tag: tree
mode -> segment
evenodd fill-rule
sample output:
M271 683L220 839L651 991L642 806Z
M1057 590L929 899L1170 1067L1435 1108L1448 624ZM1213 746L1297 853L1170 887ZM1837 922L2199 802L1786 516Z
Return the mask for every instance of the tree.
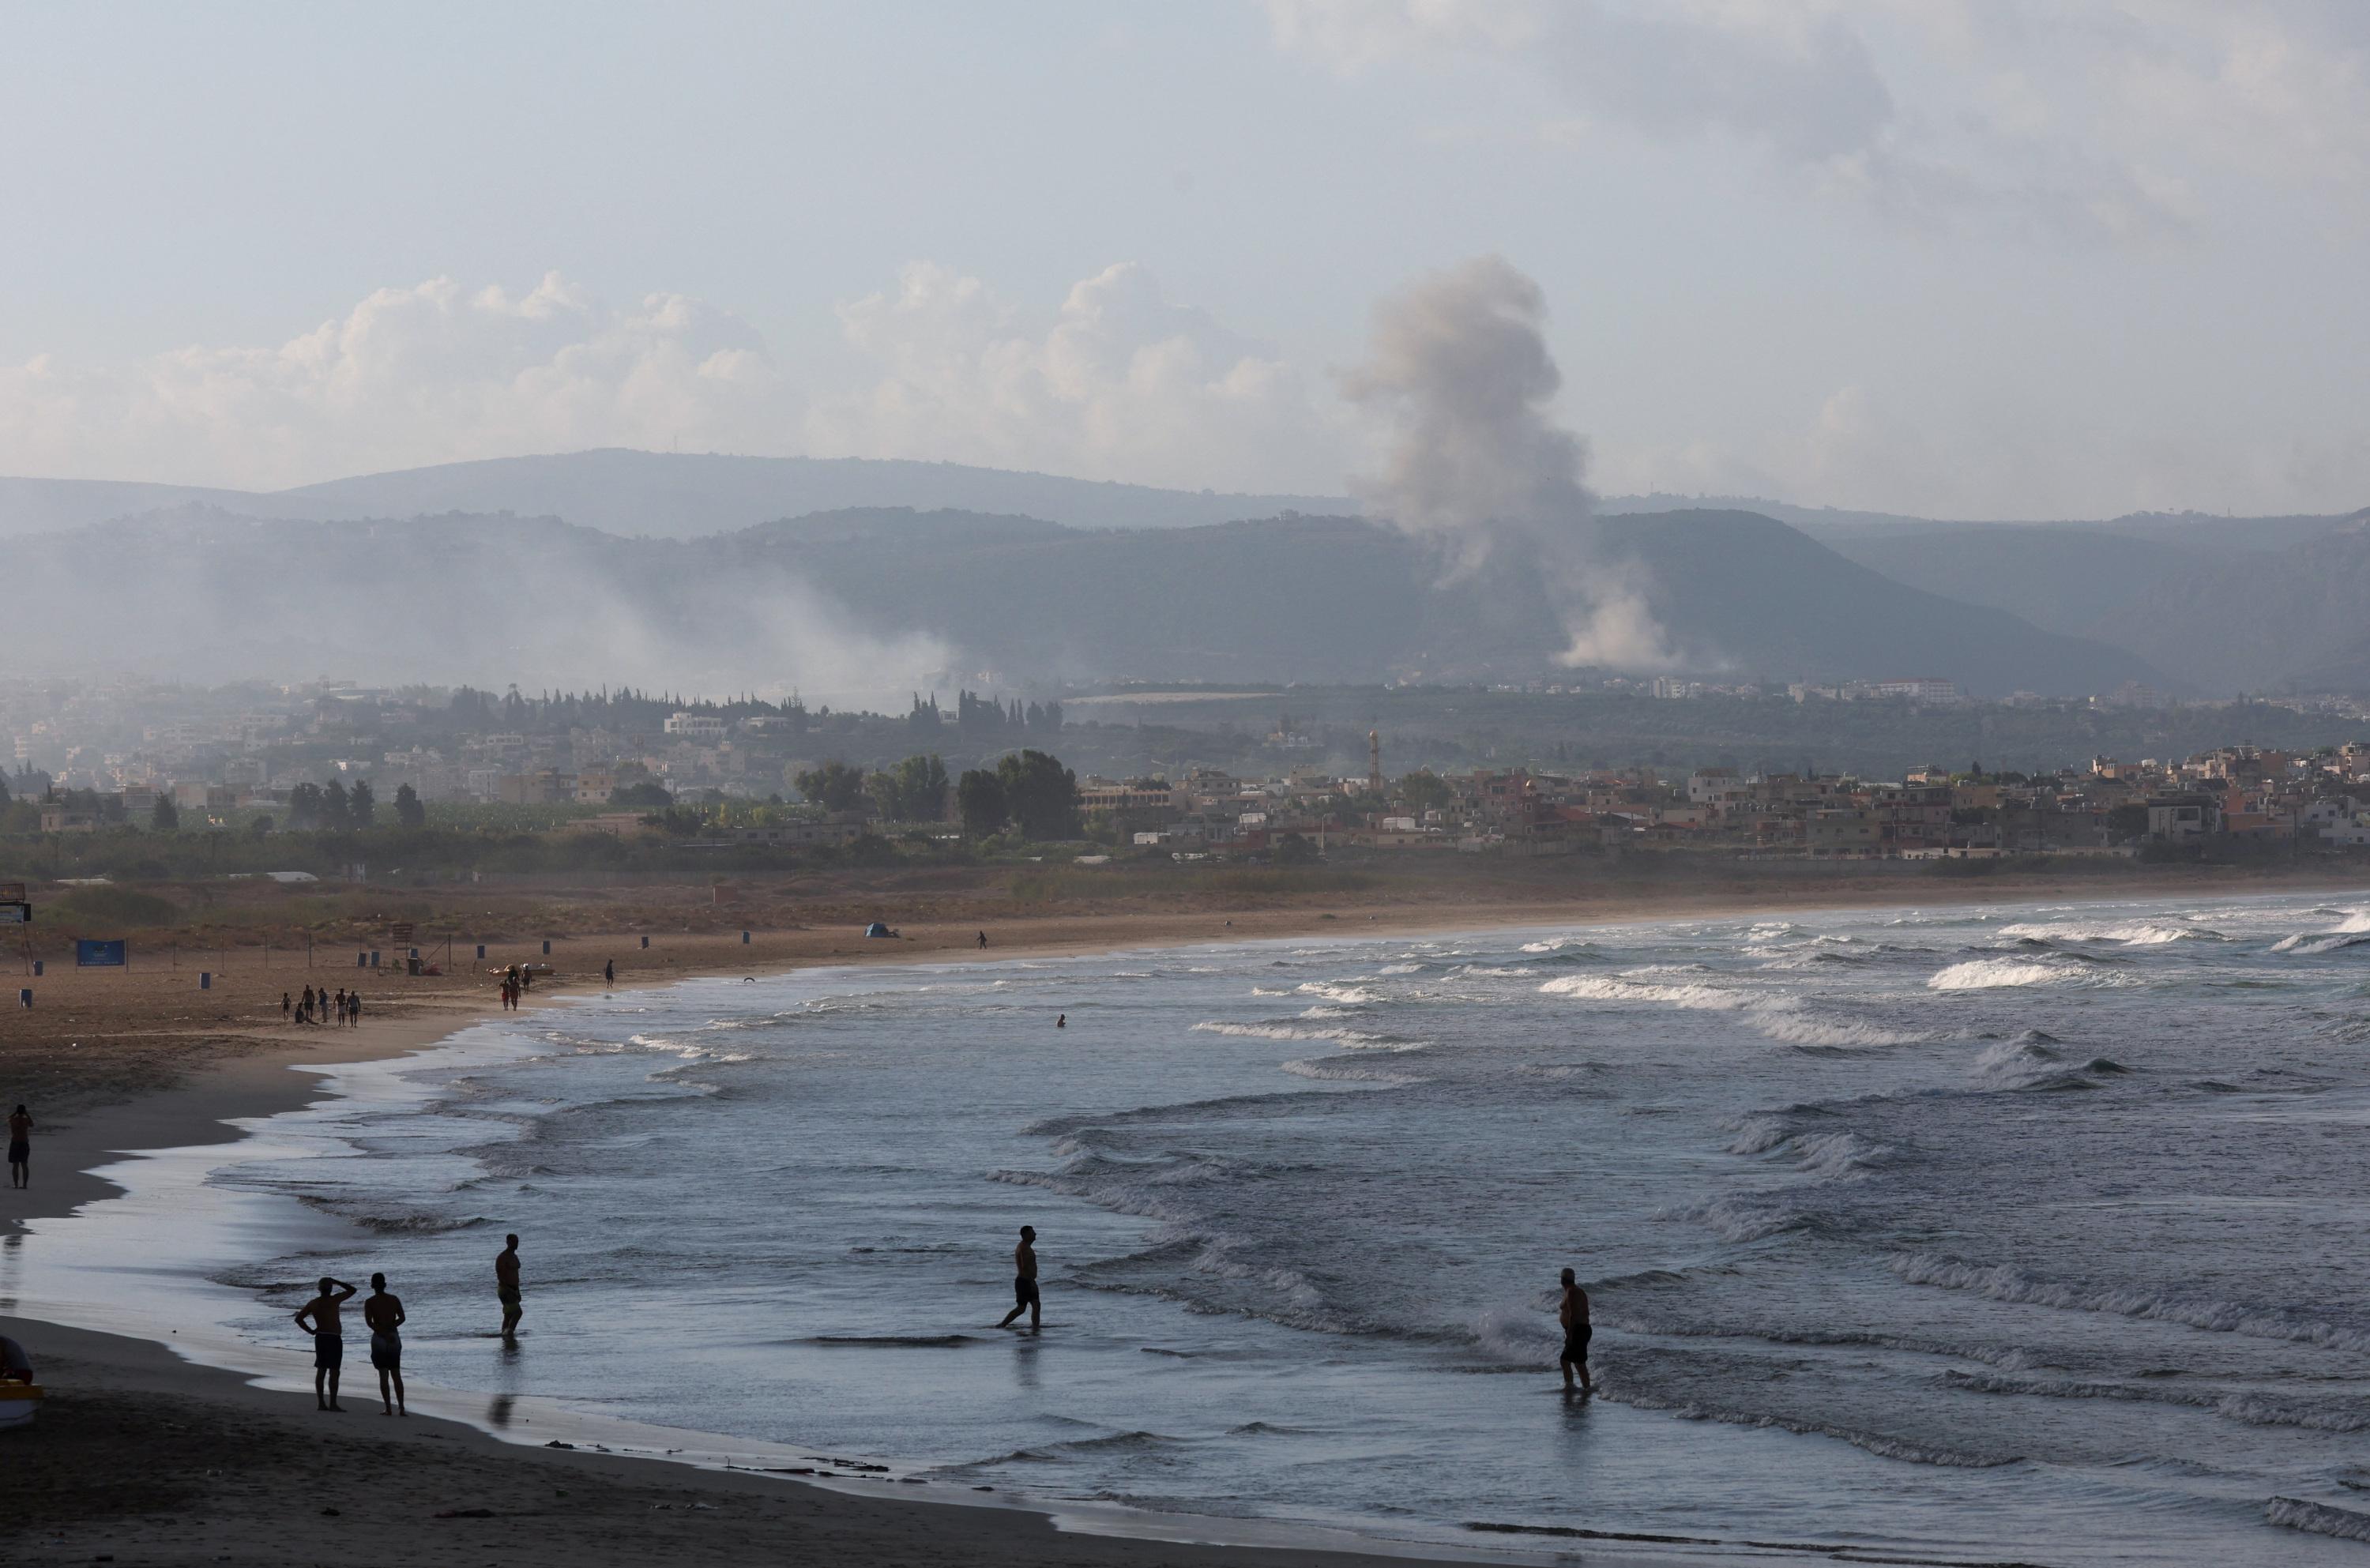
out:
M864 798L866 780L863 772L841 761L834 760L825 762L821 768L800 772L792 780L807 800L833 812L844 812L855 809Z
M1299 833L1287 833L1276 843L1272 854L1273 863L1280 867L1313 865L1319 862L1322 858L1316 846Z
M273 831L274 824L272 816L266 814L258 816L250 822L248 832L254 836L259 838L268 836Z
M345 831L351 824L350 798L341 781L333 778L325 785L322 790L319 826L329 831Z
M160 792L156 797L151 814L151 826L155 831L165 832L176 831L178 826L178 812L171 794L167 792Z
M374 796L371 784L365 779L358 779L350 792L348 800L348 819L350 826L358 830L371 828L374 813Z
M620 809L648 812L663 812L675 804L674 796L662 786L654 781L646 780L621 787L613 791L609 803Z
M2149 830L2149 809L2143 803L2130 802L2113 807L2107 814L2106 824L2111 836L2118 841L2146 836Z
M425 826L426 812L414 788L408 781L398 785L394 800L394 808L398 826L408 829L416 829Z
M320 786L309 783L300 783L291 790L289 806L289 826L294 830L316 829L323 825L325 814L325 795Z
M1430 810L1445 808L1454 799L1454 792L1446 783L1428 770L1417 770L1402 777L1398 782L1398 793L1411 812L1419 816Z
M1047 753L1025 750L999 758L997 773L1008 813L1028 838L1041 840L1074 838L1081 834L1078 791L1075 773Z
M963 772L956 787L958 809L965 834L982 838L1001 831L1008 817L1005 790L995 772L975 769Z
M884 816L891 821L923 822L941 820L945 814L948 779L942 761L936 755L915 755L869 778L867 788Z
M0 769L0 809L4 809L13 802L5 769Z

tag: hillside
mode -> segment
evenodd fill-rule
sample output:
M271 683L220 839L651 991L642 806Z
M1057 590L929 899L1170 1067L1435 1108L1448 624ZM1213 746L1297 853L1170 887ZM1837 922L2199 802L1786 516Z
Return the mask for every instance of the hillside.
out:
M2338 530L2275 552L2188 566L2162 575L2098 623L2100 632L2208 690L2364 689L2366 621L2370 621L2370 512Z
M1451 582L1419 544L1355 518L1298 516L1182 528L1081 530L1023 516L880 509L828 513L696 540L627 539L556 519L454 513L401 520L289 522L186 508L21 541L12 550L25 674L124 668L203 679L336 673L367 680L516 680L528 686L620 680L705 689L794 686L837 700L900 700L903 690L967 671L1007 680L1515 680L1554 675L1569 634L1535 564L1509 557ZM1943 674L1981 692L2080 693L2160 675L2129 655L1889 582L1778 522L1746 513L1703 512L1602 520L1586 544L1599 560L1642 566L1653 612L1695 668L1768 680Z

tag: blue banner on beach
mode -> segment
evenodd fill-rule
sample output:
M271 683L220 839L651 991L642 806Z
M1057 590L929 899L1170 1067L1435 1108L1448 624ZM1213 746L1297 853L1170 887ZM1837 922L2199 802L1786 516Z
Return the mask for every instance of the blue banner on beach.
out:
M128 967L128 942L123 940L77 940L76 946L76 967Z

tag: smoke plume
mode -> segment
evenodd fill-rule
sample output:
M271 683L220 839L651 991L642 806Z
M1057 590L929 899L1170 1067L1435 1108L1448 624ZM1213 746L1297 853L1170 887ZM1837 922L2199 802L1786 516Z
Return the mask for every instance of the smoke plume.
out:
M1536 570L1556 603L1570 639L1560 662L1635 669L1667 668L1675 661L1667 637L1650 608L1641 568L1603 559L1590 526L1593 499L1582 481L1587 452L1582 437L1553 423L1547 410L1562 379L1544 340L1545 299L1536 282L1494 254L1422 276L1375 306L1370 358L1340 377L1344 398L1386 425L1391 440L1382 474L1351 479L1351 488L1369 513L1439 548L1451 578L1475 571L1494 559Z

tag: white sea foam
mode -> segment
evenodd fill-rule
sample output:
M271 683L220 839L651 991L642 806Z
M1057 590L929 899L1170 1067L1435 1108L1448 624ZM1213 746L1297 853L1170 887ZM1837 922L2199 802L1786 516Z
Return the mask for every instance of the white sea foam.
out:
M1294 987L1298 993L1324 997L1329 1000L1352 1006L1369 1006L1383 1000L1380 993L1354 985L1320 982L1306 982Z
M1927 979L1928 988L1948 991L2065 986L2111 986L2134 983L2123 976L2089 964L2069 960L1998 957L1966 961L1947 967Z
M1891 1030L1861 1021L1778 1011L1754 1019L1754 1027L1774 1040L1800 1046L1835 1048L1884 1048L1923 1043L1935 1038L1930 1032Z
M1345 1027L1310 1027L1295 1022L1241 1023L1205 1020L1191 1025L1192 1031L1227 1036L1292 1042L1329 1041L1347 1049L1406 1052L1423 1049L1426 1043L1399 1039Z
M2145 922L2102 924L2077 922L2017 923L2000 928L2000 935L2010 938L2051 941L2088 942L2111 941L2132 946L2164 945L2189 940L2219 940L2219 933L2204 928Z

